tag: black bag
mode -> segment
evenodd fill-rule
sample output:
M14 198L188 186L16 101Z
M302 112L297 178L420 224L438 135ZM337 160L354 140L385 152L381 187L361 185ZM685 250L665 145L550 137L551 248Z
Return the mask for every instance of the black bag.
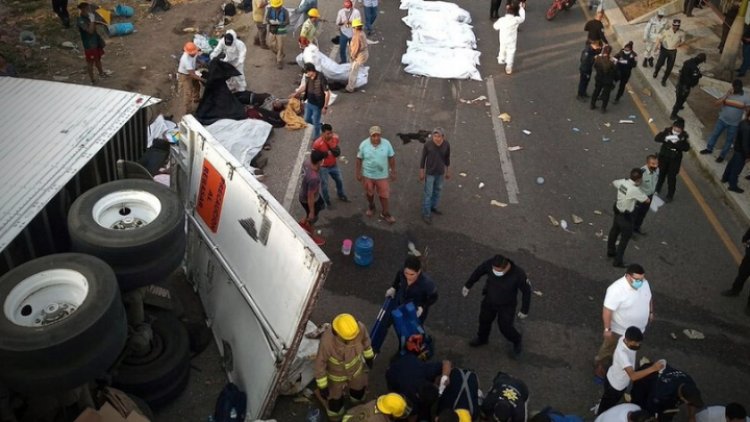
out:
M215 422L239 422L245 420L246 408L246 394L238 389L236 385L232 383L228 383L222 390L217 400L214 413Z
M232 1L224 6L224 10L223 11L225 16L235 16L237 12L236 7Z

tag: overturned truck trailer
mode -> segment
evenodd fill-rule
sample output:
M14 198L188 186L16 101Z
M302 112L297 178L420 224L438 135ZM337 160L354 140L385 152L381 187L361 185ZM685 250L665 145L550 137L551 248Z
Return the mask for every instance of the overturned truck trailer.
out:
M188 244L182 268L199 295L229 378L248 394L247 416L255 418L267 415L293 362L304 333L309 315L330 267L330 261L267 190L238 161L190 115L180 121L180 142L172 147L171 185L184 207ZM140 94L54 82L0 78L0 123L3 133L0 161L0 227L0 276L35 258L69 251L71 246L66 223L71 204L88 189L118 179L117 160L136 161L147 149L148 123L154 116L149 107L160 101ZM26 330L33 337L35 327L25 327L14 319L14 303L0 296L0 353L15 346L5 341L2 330ZM14 386L3 380L4 363L0 360L0 391L14 391Z

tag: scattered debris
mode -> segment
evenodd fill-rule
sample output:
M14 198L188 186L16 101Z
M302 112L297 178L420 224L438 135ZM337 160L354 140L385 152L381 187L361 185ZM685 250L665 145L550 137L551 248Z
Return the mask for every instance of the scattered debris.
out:
M508 148L508 151L514 152L512 151L518 151L523 149L523 147L519 146L512 146Z
M62 47L71 49L75 49L78 47L73 42L69 41L65 41L61 43L61 45Z
M650 97L652 96L652 91L650 89L646 88L645 87L642 91L643 94Z
M540 176L541 177L537 177L536 182L539 186L540 185L544 184L545 180L544 178Z
M486 185L482 182L480 182L478 186L479 189L481 189Z
M630 115L629 114L628 119L634 120L638 117L635 115Z
M595 300L594 299L594 297L590 296L588 296L588 299L591 301Z
M565 231L569 231L568 228L568 224L566 220L562 219L561 221L560 219L560 227Z
M147 70L147 66L143 66L139 69L143 70Z
M550 224L551 224L556 227L560 225L560 224L555 218L550 215L548 215L548 220L549 218Z
M607 137L602 137L602 142L609 142L611 139Z
M533 293L538 296L543 296L543 293L541 291L537 290L533 290Z
M580 132L580 129L576 127L574 127L571 129L575 132Z
M701 340L705 339L705 335L701 332L693 329L684 329L683 332L689 339L696 340Z
M183 32L186 33L195 33L199 32L199 28L193 27L185 27L187 28L183 28Z
M408 104L407 105L408 108L413 108L414 106L414 105L410 103Z
M372 45L379 44L380 41L368 39L366 39L366 41L368 45Z
M654 121L654 119L653 118L649 118L648 123L653 123Z
M601 215L603 214L602 211L598 210L594 210L593 213L596 215Z
M30 31L26 30L24 30L20 32L19 37L19 41L28 45L32 45L36 43L36 37L34 33Z
M531 131L525 129L521 131L526 135L530 135L531 133Z
M465 177L468 175L466 174L468 173L463 172L459 173L459 176L461 177Z
M668 245L666 241L662 241L661 244L667 246Z
M584 220L580 217L574 214L572 214L571 216L574 224L579 224L583 222Z
M503 122L507 123L511 122L512 118L511 117L508 113L502 113L498 116Z
M422 255L420 251L416 248L415 244L411 241L409 241L407 245L408 251L409 249L409 254L414 256L419 257Z
M506 207L507 207L508 204L501 202L498 201L493 199L493 200L490 201L490 205L503 208Z
M622 119L617 123L624 124L633 124L634 122L633 120L627 119Z
M611 127L611 123L607 122L603 123L603 125L607 127Z
M673 340L677 340L677 335L673 332L671 332L670 335Z
M484 105L488 107L492 105L491 104L490 102L485 102Z

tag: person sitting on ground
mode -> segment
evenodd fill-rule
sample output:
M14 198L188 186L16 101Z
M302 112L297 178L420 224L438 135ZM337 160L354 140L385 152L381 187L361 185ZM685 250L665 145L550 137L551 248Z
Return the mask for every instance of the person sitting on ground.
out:
M750 422L750 417L748 417L746 410L741 404L732 402L734 403L729 403L725 406L709 406L696 414L695 417L696 422Z
M481 410L484 417L492 421L507 422L526 422L527 418L529 392L528 388L524 382L501 371L494 377L492 389L487 393L481 406Z
M653 422L654 420L653 416L641 409L641 407L632 403L622 403L603 412L598 415L594 422Z
M667 365L662 371L653 373L646 377L634 382L631 391L632 403L637 404L651 414L656 414L658 422L670 422L678 412L681 404L687 404L688 420L694 421L697 410L702 409L704 405L700 392L692 378L685 372ZM653 364L649 362L641 366L639 370L645 369Z

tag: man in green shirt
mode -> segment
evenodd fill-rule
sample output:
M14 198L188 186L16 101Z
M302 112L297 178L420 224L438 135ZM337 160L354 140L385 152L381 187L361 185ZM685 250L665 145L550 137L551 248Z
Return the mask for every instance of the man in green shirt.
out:
M378 126L372 126L369 131L370 137L362 141L358 149L356 165L356 179L364 184L368 203L367 217L372 216L375 210L375 193L379 196L382 209L380 218L392 224L396 221L389 211L389 179L394 182L396 178L395 153L390 142L386 139L381 137L382 129Z
M80 15L77 19L77 26L81 36L87 67L87 72L92 84L95 84L93 69L95 65L101 78L107 78L108 76L103 70L101 62L101 58L104 53L105 42L96 30L97 23L93 8L87 3L83 2L78 5Z

